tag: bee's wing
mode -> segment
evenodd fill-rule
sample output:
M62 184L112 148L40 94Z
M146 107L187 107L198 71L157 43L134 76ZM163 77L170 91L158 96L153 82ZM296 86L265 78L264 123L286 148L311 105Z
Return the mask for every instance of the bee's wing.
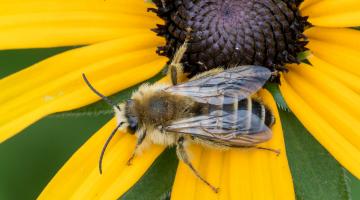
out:
M247 110L239 110L236 112L227 112L220 110L216 110L207 115L197 116L176 121L164 128L166 131L187 134L203 139L220 143L229 146L251 146L258 143L264 142L270 139L272 135L270 128L266 126L263 119L261 119L256 115Z
M206 103L215 105L230 104L245 98L249 96L257 91L264 85L271 75L271 71L265 67L248 65L249 66L241 66L230 68L219 73L215 75L206 76L198 79L193 80L174 86L165 89L165 91L170 93L179 95L192 97L196 101L202 103Z

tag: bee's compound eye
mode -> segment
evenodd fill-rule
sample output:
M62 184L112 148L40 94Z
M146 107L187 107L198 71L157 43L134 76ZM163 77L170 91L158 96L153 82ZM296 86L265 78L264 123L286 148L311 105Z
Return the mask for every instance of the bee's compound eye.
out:
M126 101L127 107L133 107L134 105L134 100L133 99L129 99L127 100Z
M132 99L128 99L127 101L126 99L125 110L125 115L127 119L129 125L128 128L129 133L134 134L138 128L138 120L139 122L137 115L136 117L135 106L135 101Z
M128 126L128 128L130 133L134 134L138 128L138 118L133 116L132 116L128 117L129 128Z

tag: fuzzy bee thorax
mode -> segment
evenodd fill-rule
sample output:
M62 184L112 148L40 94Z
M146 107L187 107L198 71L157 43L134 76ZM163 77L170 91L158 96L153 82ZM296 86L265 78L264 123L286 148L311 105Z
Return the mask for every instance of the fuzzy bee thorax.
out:
M158 127L165 126L170 123L174 120L185 118L193 115L194 108L197 108L197 103L192 100L191 98L170 94L163 90L168 87L168 85L162 84L155 84L151 85L147 84L143 84L137 91L133 93L132 97L124 103L120 104L121 111L115 110L118 121L118 123L123 122L125 127L133 127L134 131L139 128L141 128L137 126L147 126Z

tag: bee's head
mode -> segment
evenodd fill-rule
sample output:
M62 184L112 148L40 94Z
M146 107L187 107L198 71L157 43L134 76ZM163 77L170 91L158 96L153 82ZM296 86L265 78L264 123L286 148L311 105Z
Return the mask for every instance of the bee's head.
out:
M100 97L111 106L114 108L115 114L117 121L117 125L112 132L106 141L101 152L99 162L99 167L100 175L102 172L102 161L107 147L111 140L114 136L118 130L126 127L129 133L134 134L140 129L139 124L141 124L141 121L138 115L144 112L137 110L141 110L142 101L144 100L144 94L146 93L150 95L150 96L154 94L152 92L160 90L168 86L162 85L155 85L151 86L146 84L144 84L140 87L138 91L134 92L132 98L123 103L119 105L115 103L95 89L91 84L85 75L86 74L82 74L84 81L93 92Z
M136 110L136 100L132 99L128 99L123 103L119 105L120 109L121 110L114 108L116 119L117 117L117 123L122 125L120 128L120 129L125 128L126 131L131 134L135 134L136 132L139 128L139 118L138 113Z
M145 109L149 106L147 104L148 100L152 98L159 91L169 86L160 84L159 84L144 84L139 87L139 89L133 93L131 98L127 100L123 103L119 105L121 111L117 111L115 108L115 112L119 123L123 122L127 130L130 134L134 134L141 129L144 121L149 114L147 113L148 109Z

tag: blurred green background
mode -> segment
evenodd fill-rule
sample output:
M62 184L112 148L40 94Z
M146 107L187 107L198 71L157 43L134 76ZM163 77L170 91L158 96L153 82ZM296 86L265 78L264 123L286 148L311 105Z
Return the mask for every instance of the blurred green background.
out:
M99 115L95 116L79 115L58 115L54 114L39 121L26 129L19 134L3 143L0 146L0 199L11 200L22 199L20 200L35 199L42 189L56 172L77 149L94 133L112 117L111 115ZM66 48L38 49L0 51L0 79L23 68L50 56L72 48L71 46ZM352 199L360 199L360 181L351 176ZM315 197L312 199L319 199Z
M64 117L53 115L45 118L24 130L22 133L8 140L0 145L0 199L35 199L42 189L56 172L80 145L86 141L91 135L111 118L111 116L80 116ZM4 77L36 62L50 56L61 52L70 48L57 48L53 49L40 49L0 51L0 78Z

